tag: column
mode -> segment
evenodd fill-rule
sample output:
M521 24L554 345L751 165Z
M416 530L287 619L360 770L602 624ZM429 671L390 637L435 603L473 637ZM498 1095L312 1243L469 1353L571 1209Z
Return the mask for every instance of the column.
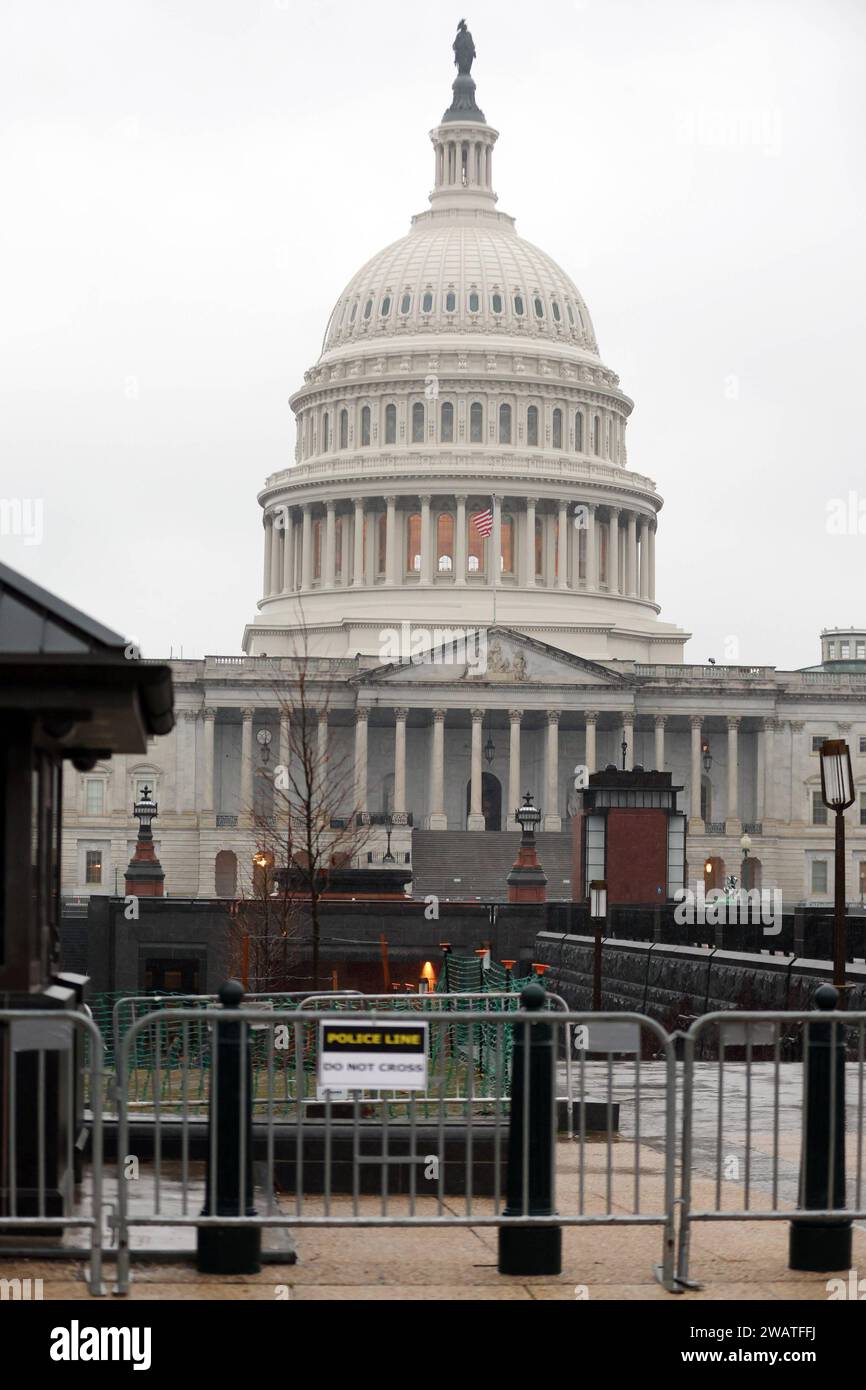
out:
M776 734L780 727L780 721L770 718L765 721L764 790L762 820L773 822L776 818L776 806L773 794L773 778L775 762Z
M184 813L194 813L196 809L196 760L197 711L184 710L182 730L182 751L183 767L178 769L180 780L180 795L178 805L180 811ZM124 810L124 815L128 814L125 797L122 805L114 808ZM120 765L121 774L125 759L121 755L116 760ZM120 788L125 788L125 777L121 776Z
M655 727L655 770L660 771L664 771L665 749L665 736L666 716L662 714L657 714L654 721Z
M430 780L431 790L428 828L432 830L447 830L447 821L444 802L444 727L447 710L438 708L432 711L432 731Z
M455 584L460 585L465 585L467 572L467 542L466 519L466 496L462 494L456 494L456 501L455 570Z
M490 538L490 573L488 583L497 586L501 583L501 501L495 495L492 500L493 522L493 528Z
M522 711L517 708L508 711L510 726L508 804L507 810L506 829L512 830L519 829L518 823L514 818L514 811L521 803L521 768L520 764L521 750L521 725Z
M740 716L728 716L727 722L728 730L728 769L727 810L725 826L726 834L741 835L742 825L739 817L738 802L739 765L738 754L738 730L740 722Z
M356 814L362 815L367 812L367 752L368 708L361 707L356 710L354 762L354 790Z
M767 720L760 722L756 735L756 772L755 795L755 819L758 823L762 822L764 814L766 766Z
M336 538L336 528L335 501L331 499L326 504L325 554L324 559L324 587L333 588L335 580Z
M598 710L585 710L584 714L585 722L585 762L589 775L596 771L597 760L596 743Z
M394 781L394 789L393 812L403 814L407 811L406 800L406 720L409 711L405 708L394 708L395 724Z
M290 593L294 588L294 525L292 512L290 508L286 507L282 511L284 531L283 546L284 550L283 557L283 569L282 590Z
M302 591L309 591L312 584L312 523L311 508L309 502L302 505L302 576L301 587Z
M290 718L288 713L284 711L280 714L278 755L278 765L286 769L286 773L288 773L291 746L290 737ZM288 799L289 787L285 785L282 789L284 799ZM287 776L282 779L287 784Z
M364 503L362 499L356 498L354 504L354 517L353 540L354 555L353 560L352 587L362 586L365 581L365 570L363 549L364 529Z
M526 498L525 571L526 569L525 582L528 587L534 587L536 583L535 560L535 544L536 498Z
M282 587L284 533L279 521L279 514L275 514L272 525L271 579L270 584L270 591L272 595L280 594Z
M543 828L547 831L561 831L561 818L558 812L559 803L558 794L558 730L560 710L548 710L547 715L546 765L546 801Z
M701 747L702 717L698 715L692 715L690 719L691 727L691 762L690 785L690 811L688 827L689 833L703 834L705 829L704 822L701 815L701 761L702 751Z
M387 584L396 585L398 571L396 561L396 496L390 496L385 499L387 508L386 517L386 556L385 579Z
M203 713L204 723L204 776L202 813L210 817L214 815L214 742L216 709L206 708Z
M634 715L632 711L626 711L623 715L623 732L622 741L627 744L625 766L625 770L629 771L633 770L634 764Z
M263 597L267 598L270 594L271 572L273 541L273 517L268 513L264 513L263 522L265 535L264 542Z
M567 538L567 503L561 499L558 510L557 555L557 573L556 588L562 589L567 587L568 573Z
M639 593L642 598L648 598L649 580L649 567L648 544L649 524L647 518L641 518L640 525L640 562Z
M472 723L471 744L471 776L470 809L467 824L467 830L485 830L485 820L482 810L482 752L483 710L474 708L471 712Z
M656 593L655 574L655 544L657 525L654 524L649 527L648 536L649 568L649 577L648 596L651 601L655 602Z
M585 561L585 577L584 586L589 591L593 591L597 588L598 576L598 568L596 542L596 508L594 504L587 504L587 515Z
M254 713L253 709L247 708L242 710L242 736L240 785L239 824L242 818L248 825L253 815L252 721Z
M422 495L420 499L421 505L421 558L420 581L426 584L431 583L433 578L433 549L431 533L431 495Z
M619 517L620 513L618 508L609 508L609 515L608 576L608 592L619 593Z
M636 517L634 512L629 512L627 516L627 551L626 592L628 596L635 596L637 581L637 548Z

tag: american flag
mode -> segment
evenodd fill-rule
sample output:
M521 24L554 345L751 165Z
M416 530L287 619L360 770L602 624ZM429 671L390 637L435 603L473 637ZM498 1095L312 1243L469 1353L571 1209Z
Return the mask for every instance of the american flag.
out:
M493 510L489 508L473 514L472 523L477 533L481 536L486 538L491 535L493 527Z

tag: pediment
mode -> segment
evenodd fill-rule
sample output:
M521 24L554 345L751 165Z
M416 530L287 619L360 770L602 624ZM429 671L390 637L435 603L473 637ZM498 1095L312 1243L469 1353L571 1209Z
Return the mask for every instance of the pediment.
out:
M394 658L356 678L358 685L405 684L446 684L561 685L616 687L623 685L623 676L598 664L503 627L470 630L444 626L428 629L404 624L391 630L393 642L384 644L383 653Z

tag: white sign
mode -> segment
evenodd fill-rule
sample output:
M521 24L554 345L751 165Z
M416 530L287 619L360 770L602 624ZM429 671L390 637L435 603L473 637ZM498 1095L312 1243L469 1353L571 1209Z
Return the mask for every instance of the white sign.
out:
M425 1090L427 1083L427 1022L396 1020L392 1023L356 1023L344 1018L320 1021L317 1086L321 1090Z
M623 1023L612 1021L575 1025L573 1036L574 1052L579 1053L585 1051L592 1053L638 1053L640 1049L640 1025L629 1022Z

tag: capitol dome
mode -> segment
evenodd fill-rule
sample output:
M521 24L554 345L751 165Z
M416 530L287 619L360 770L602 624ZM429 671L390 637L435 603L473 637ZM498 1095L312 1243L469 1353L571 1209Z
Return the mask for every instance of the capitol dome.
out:
M328 320L320 356L290 400L297 427L294 464L271 475L259 495L264 525L263 591L258 614L244 635L245 651L277 656L298 651L325 656L381 656L386 624L505 626L591 660L681 661L686 633L660 621L655 595L655 541L661 501L652 480L628 468L626 426L633 404L601 357L588 308L573 281L545 252L518 236L513 218L498 209L491 170L498 133L475 103L475 81L460 69L451 105L432 132L434 179L428 208L412 217L410 231L367 261L341 293Z

